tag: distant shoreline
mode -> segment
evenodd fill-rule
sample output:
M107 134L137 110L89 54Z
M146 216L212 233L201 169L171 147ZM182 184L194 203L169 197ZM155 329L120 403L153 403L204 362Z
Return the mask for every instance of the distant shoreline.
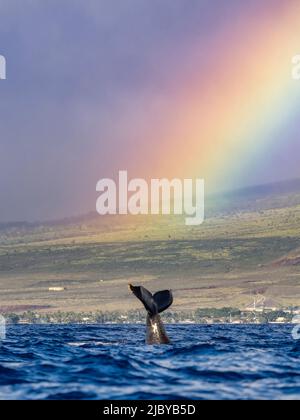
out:
M191 324L214 325L241 325L292 324L295 316L300 311L286 310L253 311L247 310L243 311L233 308L224 308L220 309L210 308L205 309L201 309L191 312L167 312L162 315L163 321L167 324ZM70 325L74 324L89 325L111 325L115 324L119 325L130 324L145 324L146 315L144 310L134 310L126 312L83 312L79 313L71 312L40 313L39 312L29 311L22 313L0 313L4 317L5 321L8 325Z
M113 322L101 323L78 322L70 323L35 323L24 322L20 323L12 323L8 325L14 326L18 325L20 326L24 325L51 326L55 326L80 325L92 326L101 325L144 325L145 323L140 322L132 323L134 322L120 323L111 323ZM201 325L205 326L226 325L255 325L295 325L291 322L281 322L259 323L226 323L228 322L221 323L205 323L197 322L199 323L189 322L183 322L185 321L177 323L165 323L165 325Z

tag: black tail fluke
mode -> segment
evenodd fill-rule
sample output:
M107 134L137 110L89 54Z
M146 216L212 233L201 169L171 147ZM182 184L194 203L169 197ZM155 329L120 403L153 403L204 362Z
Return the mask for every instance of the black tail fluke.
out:
M153 296L153 298L158 308L158 313L161 313L167 309L172 305L173 301L173 296L171 291L169 290L166 290L155 293Z
M158 292L153 295L148 290L141 286L136 287L130 284L129 283L129 288L133 293L143 304L145 308L150 315L156 315L164 311L172 305L173 301L172 291L167 290Z
M136 286L138 287L132 286L130 283L129 288L132 292L143 304L145 308L149 314L154 315L158 313L158 309L156 305L152 295L148 290L141 286Z

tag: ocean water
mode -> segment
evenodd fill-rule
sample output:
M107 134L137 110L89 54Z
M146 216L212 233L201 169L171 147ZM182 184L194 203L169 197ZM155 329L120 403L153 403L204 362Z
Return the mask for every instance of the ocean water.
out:
M0 399L169 399L300 399L300 342L293 340L291 333L293 327L285 325L254 326L231 326L172 325L166 327L174 344L166 346L145 346L144 341L145 326L110 325L84 326L80 325L66 326L29 326L18 325L8 327L6 340L0 343Z

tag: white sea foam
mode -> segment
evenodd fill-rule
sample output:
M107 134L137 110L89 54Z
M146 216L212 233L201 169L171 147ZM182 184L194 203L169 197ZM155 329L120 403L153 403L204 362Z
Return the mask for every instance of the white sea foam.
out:
M100 346L108 346L117 345L119 344L115 342L111 342L95 341L90 341L86 342L74 342L66 343L70 346L77 347L82 347L87 345Z

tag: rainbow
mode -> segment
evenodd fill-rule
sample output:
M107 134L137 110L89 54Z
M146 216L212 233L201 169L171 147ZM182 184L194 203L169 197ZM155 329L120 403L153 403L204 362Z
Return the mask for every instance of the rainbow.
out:
M281 2L276 1L266 1L262 11L252 10L253 14L242 15L231 22L224 24L205 46L204 53L200 54L195 44L188 48L188 68L192 70L180 75L175 89L170 93L172 105L164 114L164 123L154 132L159 138L158 152L151 166L151 175L186 178L190 176L205 178L210 190L231 188L239 185L248 177L251 172L259 170L259 165L272 165L268 158L272 150L288 147L287 128L289 124L299 120L300 114L300 84L292 79L292 57L300 51L300 2L292 0Z

